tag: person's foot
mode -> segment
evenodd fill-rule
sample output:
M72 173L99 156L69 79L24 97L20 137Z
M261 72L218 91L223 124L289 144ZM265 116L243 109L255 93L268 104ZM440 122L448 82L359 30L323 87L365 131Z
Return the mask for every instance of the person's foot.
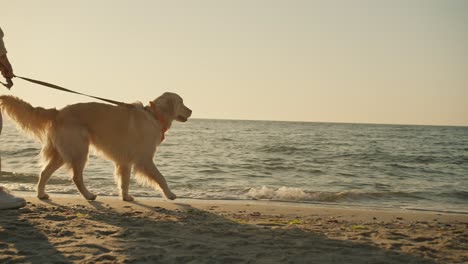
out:
M0 187L0 210L5 209L17 209L22 207L26 205L26 201L22 198L16 197L6 191L4 187Z

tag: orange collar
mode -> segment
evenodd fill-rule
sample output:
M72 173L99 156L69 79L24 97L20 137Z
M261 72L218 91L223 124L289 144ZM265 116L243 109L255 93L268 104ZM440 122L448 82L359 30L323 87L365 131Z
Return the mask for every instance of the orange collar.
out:
M168 130L166 121L165 120L163 116L158 112L154 103L155 102L150 101L150 106L148 107L152 110L149 111L157 121L159 121L162 126L161 143L165 138L165 132Z

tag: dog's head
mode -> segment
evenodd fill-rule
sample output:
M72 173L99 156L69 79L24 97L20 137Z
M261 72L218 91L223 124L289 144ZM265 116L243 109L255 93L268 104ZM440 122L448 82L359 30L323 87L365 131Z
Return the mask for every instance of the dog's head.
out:
M189 117L191 116L192 112L189 108L184 105L183 100L180 96L174 93L167 92L162 95L150 103L154 103L155 107L167 118L171 120L175 120L181 122L186 122Z

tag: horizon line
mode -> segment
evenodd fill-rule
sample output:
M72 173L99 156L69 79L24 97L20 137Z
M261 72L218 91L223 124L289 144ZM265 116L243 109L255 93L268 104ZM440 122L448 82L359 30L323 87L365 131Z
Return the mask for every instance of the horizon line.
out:
M420 124L398 123L382 123L352 122L327 121L315 121L293 120L279 120L257 119L245 119L223 118L213 118L199 117L195 117L190 119L206 120L210 120L231 121L248 121L271 122L279 122L302 123L311 123L334 124L343 124L366 125L399 126L422 126L445 127L468 127L468 125L459 125L437 124Z

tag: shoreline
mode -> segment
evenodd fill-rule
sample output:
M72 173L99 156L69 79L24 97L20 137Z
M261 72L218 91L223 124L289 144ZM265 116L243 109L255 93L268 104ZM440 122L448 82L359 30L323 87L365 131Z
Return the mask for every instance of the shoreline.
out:
M139 200L176 202L201 203L242 204L249 203L263 205L261 204L291 207L312 208L322 208L358 210L370 210L400 212L425 212L430 213L453 214L468 215L468 211L441 210L433 209L428 209L412 207L404 208L387 206L369 205L360 204L342 203L323 202L301 201L274 200L252 199L218 199L178 198L174 201L170 201L159 196L134 196L135 200ZM47 192L51 196L74 199L84 199L80 194L72 194ZM26 191L12 191L12 193L24 198L36 198L36 192ZM116 199L120 201L119 196L113 195L98 195L97 200L104 198L105 199Z
M363 208L342 208L261 201L222 201L177 199L171 202L163 199L137 197L135 202L124 202L115 197L100 196L96 201L88 201L77 195L62 195L52 194L50 200L42 200L16 192L17 196L26 197L27 206L18 210L0 210L0 262L54 261L67 263L84 262L115 263L133 262L150 263L158 262L181 263L193 262L202 263L387 263L462 263L468 260L468 248L466 241L468 234L468 215L448 213L399 210L371 210Z

